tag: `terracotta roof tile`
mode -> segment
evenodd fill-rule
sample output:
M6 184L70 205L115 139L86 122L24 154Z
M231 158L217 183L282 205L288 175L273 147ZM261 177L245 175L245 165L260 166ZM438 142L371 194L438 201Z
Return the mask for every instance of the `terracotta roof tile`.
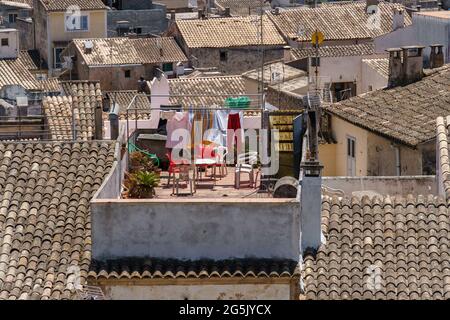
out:
M435 122L437 117L450 114L450 63L440 68L429 71L423 79L414 83L405 86L373 91L336 103L324 106L325 110L351 123L410 146L415 146L435 137Z
M325 40L364 39L373 38L393 31L393 23L392 21L394 9L399 9L403 10L405 18L405 26L411 25L411 18L406 12L405 7L399 4L395 4L384 2L377 4L381 14L381 24L380 28L368 28L367 23L369 15L366 11L366 1L350 2L346 2L339 3L324 3L316 8L302 7L297 9L293 9L281 11L278 15L272 13L268 13L269 17L273 20L279 30L286 38L293 39L300 41L310 41L313 32L319 30L324 33ZM299 27L302 27L304 32L299 35Z
M78 6L82 10L106 10L106 6L104 4L101 0L39 0L40 2L47 11L66 11L68 7L73 6Z
M181 49L172 37L153 38L144 38L132 39L123 37L121 38L106 38L78 39L72 40L77 48L86 64L90 66L97 65L137 64L146 64L176 62L183 62L188 60ZM94 44L91 52L87 53L84 48L86 41L90 41Z
M370 59L362 59L362 62L368 65L382 76L386 78L390 77L389 76L389 59L387 58L374 58Z
M304 254L301 277L304 284L304 295L306 299L443 299L450 296L450 287L448 283L450 269L442 267L448 261L449 223L449 211L444 199L433 196L424 196L400 198L345 198L340 200L336 197L332 198L325 196L322 202L322 228L326 241L316 252L310 251Z
M373 44L355 44L351 45L325 46L319 47L319 57L333 57L356 56L361 56L374 54L374 48ZM292 48L291 53L293 60L297 60L306 58L316 56L316 48Z
M30 143L0 144L0 191L2 201L0 207L0 299L70 299L74 292L69 280L73 277L77 267L81 269L81 283L85 282L90 262L90 219L89 202L93 194L99 187L112 165L114 158L114 142L97 142L65 143Z
M261 38L258 34L258 29L260 25L258 16L250 17L218 18L202 20L177 20L176 25L184 41L189 48L199 48L203 47L210 48L239 47L244 46L259 46L261 43ZM284 45L286 44L283 38L269 18L264 15L263 34L263 45Z
M120 91L112 91L104 92L109 99L110 103L110 107L115 103L119 104L120 110L119 118L126 119L127 111L128 106L133 102L133 98L136 97L132 106L133 110L129 111L128 115L129 119L135 119L135 114L134 109L137 109L138 119L143 119L147 120L150 119L151 114L149 111L151 106L149 98L144 94L138 94L138 90L124 90Z
M51 136L50 140L73 140L73 130L75 126L76 133L75 140L89 140L93 138L95 133L95 118L94 120L95 109L98 104L102 105L102 94L99 82L87 81L70 81L61 83L63 90L66 95L61 96L45 97L43 100L43 110L47 120ZM72 119L76 120L74 125Z
M259 14L261 5L261 0L215 0L216 7L223 11L228 7L230 10L231 15L236 16L246 16L250 15ZM263 10L268 10L272 7L267 2L263 1Z
M450 201L450 165L449 142L450 144L449 134L450 116L444 117L438 117L436 121L437 127L436 134L437 132L437 153L439 157L438 162L439 169L438 170L439 177L439 181L442 181L443 191L445 194L447 201Z
M262 259L238 259L214 261L215 260L207 260L185 261L170 259L144 258L129 258L104 261L93 261L89 274L89 278L98 280L105 279L128 279L161 278L165 279L186 278L200 278L204 277L208 278L239 277L250 278L261 277L294 277L299 276L298 262L290 260Z
M187 97L171 98L171 103L179 103L187 107L190 105L205 106L209 106L213 104L224 105L225 99L231 95L245 94L245 80L240 76L220 76L216 77L186 78L169 79L169 89L171 95L191 95L191 97ZM212 96L204 97L196 97L192 95L216 95L216 97Z

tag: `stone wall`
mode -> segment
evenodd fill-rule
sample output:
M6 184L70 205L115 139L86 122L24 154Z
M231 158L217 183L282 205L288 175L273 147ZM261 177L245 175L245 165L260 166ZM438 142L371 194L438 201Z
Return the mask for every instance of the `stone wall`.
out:
M205 68L210 68L215 67L219 71L225 74L242 74L242 73L256 68L261 67L261 50L257 47L241 47L239 48L207 48L185 49L185 52L189 60L194 67ZM266 63L282 59L284 56L284 52L283 47L266 47L264 58ZM221 52L224 52L227 60L221 61Z
M39 0L34 0L34 14L33 16L35 28L35 38L36 48L40 53L41 57L49 64L53 63L49 60L49 56L48 49L49 51L49 46L47 34L47 16L45 11Z
M166 9L162 6L158 6L160 7L156 9L138 10L112 10L108 11L107 15L108 33L108 37L118 36L116 30L118 21L129 21L131 28L141 28L142 34L146 34L150 33L155 34L160 34L164 32L167 28L168 24L168 20L166 16Z
M19 31L20 50L28 50L35 49L34 34L34 26L32 21L30 19L30 21L23 19L17 19L16 23L16 27Z

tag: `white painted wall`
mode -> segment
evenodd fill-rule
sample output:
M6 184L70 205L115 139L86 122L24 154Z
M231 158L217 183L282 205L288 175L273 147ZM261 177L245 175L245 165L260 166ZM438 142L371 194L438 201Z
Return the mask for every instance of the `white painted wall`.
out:
M412 45L418 45L418 40L415 31L412 25L399 29L395 30L395 31L378 37L374 39L375 51L377 53L385 53L386 49L397 47Z
M433 44L443 44L444 58L446 63L450 62L450 18L445 19L443 18L434 17L417 14L413 14L413 22L414 32L417 38L418 44L426 46ZM425 57L429 57L430 50L431 49L427 48L424 53Z
M19 31L16 29L0 29L0 39L8 39L8 45L4 46L0 44L0 59L10 58L17 58L19 54Z
M126 299L133 300L182 300L186 299L191 300L259 300L263 299L272 300L290 300L290 284L230 284L218 285L220 284L208 285L201 284L197 285L193 284L191 285L166 285L144 286L129 286L121 285L105 287L105 293L107 297L113 300L122 300Z
M371 85L373 91L384 88L388 85L388 78L383 76L367 64L363 62L361 66L361 80L360 84L357 88L357 94L364 93L370 91L369 88Z
M357 90L357 94L367 92L367 87L363 84L373 82L378 83L378 79L364 79L365 83L363 83L363 77L371 77L374 75L370 73L362 73L362 59L369 58L376 58L387 57L386 53L367 56L357 56L335 57L321 57L320 62L320 67L318 68L319 76L322 77L328 78L331 83L344 82L356 82ZM309 66L309 76L313 78L315 75L315 67ZM308 62L311 66L311 61Z

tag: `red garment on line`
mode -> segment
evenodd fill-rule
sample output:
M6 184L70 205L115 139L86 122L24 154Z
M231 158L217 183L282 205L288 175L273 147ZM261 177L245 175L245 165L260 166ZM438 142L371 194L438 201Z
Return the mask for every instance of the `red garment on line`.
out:
M241 129L241 126L240 117L239 113L234 113L236 114L231 114L228 116L228 120L227 129L231 129L235 130L237 129Z

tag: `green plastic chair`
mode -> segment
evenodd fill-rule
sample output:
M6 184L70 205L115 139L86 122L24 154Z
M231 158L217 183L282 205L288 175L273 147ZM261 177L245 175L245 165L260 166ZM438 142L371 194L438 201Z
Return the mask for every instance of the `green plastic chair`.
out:
M148 151L141 149L134 144L130 142L128 142L128 151L129 153L136 152L140 152L142 153L153 160L155 165L159 167L160 163L160 159L158 158L156 154L149 153Z

